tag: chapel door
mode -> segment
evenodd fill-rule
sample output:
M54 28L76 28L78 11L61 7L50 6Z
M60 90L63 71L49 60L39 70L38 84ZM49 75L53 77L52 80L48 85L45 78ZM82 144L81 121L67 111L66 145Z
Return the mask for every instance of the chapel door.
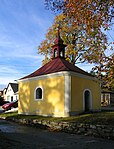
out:
M84 108L85 112L89 112L91 108L90 105L91 107L90 102L90 91L86 90L84 93Z

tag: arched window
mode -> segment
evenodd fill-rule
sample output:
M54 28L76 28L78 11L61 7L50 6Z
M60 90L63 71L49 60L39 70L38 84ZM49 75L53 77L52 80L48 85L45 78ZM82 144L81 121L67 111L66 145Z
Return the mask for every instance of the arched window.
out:
M42 88L38 87L35 91L35 99L38 100L42 100L42 95L43 97L42 92Z
M57 57L57 48L55 48L54 51L54 55L53 56L54 58Z

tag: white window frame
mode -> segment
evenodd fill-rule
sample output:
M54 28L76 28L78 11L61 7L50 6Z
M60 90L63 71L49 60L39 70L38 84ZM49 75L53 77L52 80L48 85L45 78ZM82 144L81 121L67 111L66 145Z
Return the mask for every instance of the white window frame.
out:
M37 101L42 101L43 99L43 88L40 86L36 87L36 88L34 92L34 99ZM36 98L36 91L39 87L42 91L42 98L40 99L41 98L37 99Z
M110 104L110 93L105 93L105 101L108 101L108 104ZM107 98L108 95L108 100Z

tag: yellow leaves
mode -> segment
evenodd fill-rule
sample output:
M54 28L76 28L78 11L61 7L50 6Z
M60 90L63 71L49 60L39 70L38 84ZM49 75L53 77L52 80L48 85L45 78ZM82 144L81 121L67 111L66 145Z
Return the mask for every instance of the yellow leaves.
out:
M110 10L111 12L110 8L113 4L114 6L114 2L112 2L112 0L105 1L107 0L102 1L100 0L101 1L95 0L97 1L91 0L68 0L65 6L64 10L64 14L67 16L69 16L69 18L73 19L74 24L81 25L81 24L85 24L86 28L86 30L89 34L92 28L94 28L95 25L97 28L101 28L102 25L108 21L111 17L109 14Z
M66 60L70 62L71 61L70 57L66 57Z
M114 58L113 60L114 55L113 54L109 56L111 57L107 57L101 58L100 63L93 69L97 71L98 75L98 77L101 77L102 72L103 73L102 77L102 81L104 81L105 85L104 87L106 87L110 89L113 89L114 91Z
M77 61L79 62L86 61L90 63L96 63L98 64L102 62L103 64L107 62L103 59L103 55L105 51L107 46L107 42L106 37L102 32L101 30L101 26L106 23L104 20L104 12L99 10L99 2L98 0L92 1L94 0L65 0L68 2L65 7L64 12L64 13L59 15L55 17L54 23L52 25L48 30L47 34L46 35L46 39L40 44L39 49L39 53L46 55L49 59L51 56L51 46L52 46L57 34L57 30L59 26L60 27L60 31L61 37L64 41L64 42L67 46L65 55L66 53L67 60L72 62L73 64ZM102 56L99 55L102 53Z
M87 32L89 33L90 31L93 27L96 22L97 22L97 26L96 27L99 28L105 24L112 19L113 11L114 1L112 0L64 0L61 2L60 0L59 2L56 0L48 0L47 4L48 3L54 10L54 8L63 12L65 17L69 17L70 22L72 19L72 24L75 24L79 25L84 24L86 26L86 30L90 30Z
M55 21L59 23L60 20L60 22L63 21L65 19L65 15L63 14L61 14L55 17ZM59 24L58 23L58 25L59 25Z

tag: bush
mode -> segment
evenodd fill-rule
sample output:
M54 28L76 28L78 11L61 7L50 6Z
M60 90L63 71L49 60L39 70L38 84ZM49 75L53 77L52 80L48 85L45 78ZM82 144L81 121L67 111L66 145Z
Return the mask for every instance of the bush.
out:
M3 97L0 97L0 106L4 105L4 104L9 102L7 101L5 101Z

